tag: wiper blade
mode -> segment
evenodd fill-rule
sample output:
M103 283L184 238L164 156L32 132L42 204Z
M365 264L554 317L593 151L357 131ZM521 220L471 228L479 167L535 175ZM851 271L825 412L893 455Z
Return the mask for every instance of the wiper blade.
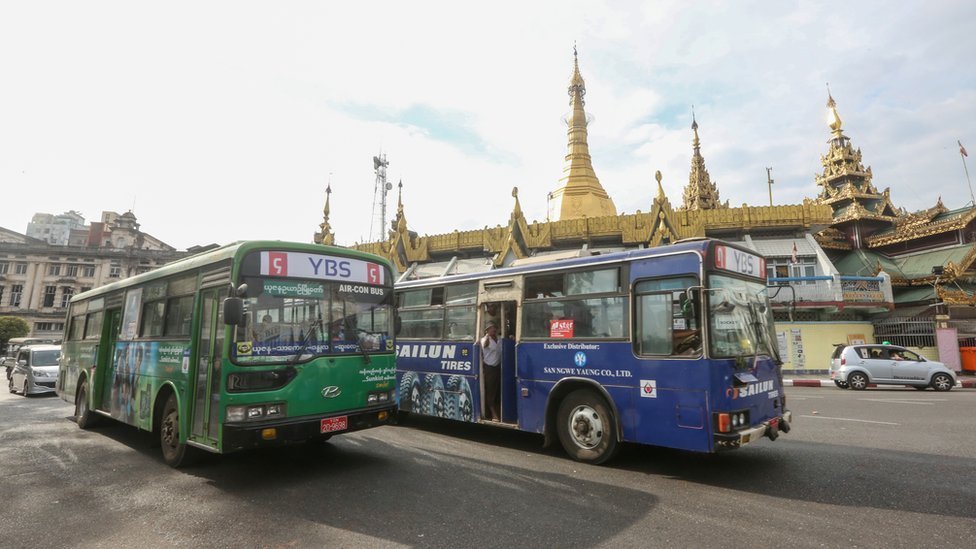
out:
M312 335L317 329L322 333L322 319L320 315L316 321L311 324L308 331L304 337L301 345L295 356L289 361L288 366L294 366L299 361L310 343Z
M370 364L371 360L369 355L362 343L365 339L364 335L369 335L371 332L357 328L357 332L356 343L357 349L362 353L364 364Z

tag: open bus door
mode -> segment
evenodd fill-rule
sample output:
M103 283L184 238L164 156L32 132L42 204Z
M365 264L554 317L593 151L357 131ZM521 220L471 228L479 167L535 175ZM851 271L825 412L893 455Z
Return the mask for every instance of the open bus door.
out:
M500 386L500 407L501 423L515 426L518 422L517 375L516 352L518 309L522 296L521 278L516 277L509 279L498 279L481 282L478 298L479 308L479 339L484 336L486 324L490 321L498 325L498 335L501 343ZM481 418L490 417L485 396L484 376L481 376ZM480 348L477 356L482 355Z
M223 300L227 295L227 289L210 288L202 290L199 323L199 337L195 354L196 359L189 376L194 386L192 408L190 412L190 440L216 449L219 439L219 408L222 350L225 328L221 318Z
M516 396L517 388L517 375L515 347L516 343L517 304L513 301L484 302L479 309L480 313L479 328L479 343L484 336L489 322L497 326L498 330L497 334L501 348L501 355L499 379L499 397L501 422L508 424L517 424L518 417ZM488 399L489 387L486 386L485 365L481 359L481 418L490 418ZM479 348L479 356L483 358L483 350Z

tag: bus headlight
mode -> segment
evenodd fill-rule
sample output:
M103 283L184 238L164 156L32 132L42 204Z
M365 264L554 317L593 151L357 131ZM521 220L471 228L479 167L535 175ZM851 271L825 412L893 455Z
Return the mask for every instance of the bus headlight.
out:
M395 400L395 390L389 390L391 391L372 392L367 394L367 405L370 405L386 403Z
M286 413L286 407L284 403L270 403L266 404L262 404L239 406L228 406L225 413L226 421L231 422L254 421L265 419L271 419L285 417Z

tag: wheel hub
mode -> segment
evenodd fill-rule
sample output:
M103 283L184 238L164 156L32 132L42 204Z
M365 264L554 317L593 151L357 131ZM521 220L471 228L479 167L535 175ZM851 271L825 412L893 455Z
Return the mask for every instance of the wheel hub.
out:
M167 418L164 422L162 426L162 436L164 443L170 446L174 446L174 435L175 431L174 424L172 418Z
M574 441L580 446L587 449L591 449L599 445L602 440L604 432L604 427L602 419L594 409L587 406L579 406L574 409L570 415L570 430L573 436Z

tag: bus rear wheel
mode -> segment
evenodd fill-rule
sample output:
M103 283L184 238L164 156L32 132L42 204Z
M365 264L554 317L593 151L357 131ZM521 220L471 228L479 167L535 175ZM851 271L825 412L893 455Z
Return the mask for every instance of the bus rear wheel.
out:
M98 417L89 409L87 390L87 381L81 381L76 395L74 412L76 423L81 429L89 429L96 425Z
M587 463L600 464L610 459L617 452L618 446L615 420L609 406L603 398L590 389L579 389L571 393L560 403L557 413L557 433L561 443L567 453L575 460Z
M170 394L164 406L159 428L160 443L164 462L172 467L177 468L186 465L191 461L192 449L185 444L180 442L179 419L179 412L175 394Z

